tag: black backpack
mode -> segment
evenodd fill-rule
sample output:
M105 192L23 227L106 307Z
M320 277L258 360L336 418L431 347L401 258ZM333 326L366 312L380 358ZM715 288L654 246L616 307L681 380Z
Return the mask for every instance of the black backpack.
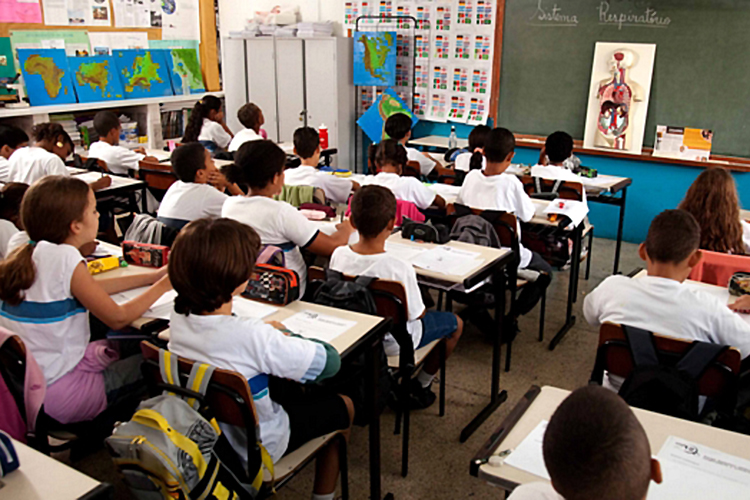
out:
M705 371L728 347L705 342L696 341L691 345L674 366L659 363L653 337L653 333L640 329L623 325L623 329L628 341L635 366L618 393L629 405L667 415L679 418L696 421L700 418L699 403L698 381Z
M370 315L377 315L377 308L372 292L367 287L378 278L359 276L353 281L345 281L342 273L327 268L325 282L321 284L313 294L312 299L313 303ZM365 372L366 360L364 353L351 361L343 365L338 374L324 384L338 393L349 396L354 404L355 410L355 425L365 425L369 420L369 416L366 411L365 386ZM379 379L381 394L389 394L393 383L392 377L388 369L388 363L381 343L379 349L380 365L381 369ZM385 408L386 398L382 396L379 400L378 414Z

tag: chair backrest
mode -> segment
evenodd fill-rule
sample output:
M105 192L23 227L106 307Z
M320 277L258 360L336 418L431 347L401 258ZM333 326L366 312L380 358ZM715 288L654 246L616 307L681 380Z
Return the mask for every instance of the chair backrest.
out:
M596 364L592 378L599 383L603 382L603 371L625 378L630 374L634 367L634 363L626 335L620 325L611 323L605 323L600 326L599 343ZM741 361L740 352L735 348L730 348L722 353L704 373L698 381L699 394L712 398L720 397L733 387L739 374ZM654 333L654 341L660 362L669 365L674 365L691 346L693 341L664 336Z
M733 255L724 253L702 250L702 257L698 264L693 268L690 274L689 279L723 287L727 287L732 275L737 272L750 272L750 256L740 255Z
M471 214L480 216L486 220L491 224L497 233L503 247L508 247L518 254L519 245L517 220L514 214L507 212L495 210L484 210L471 208L460 204L449 204L446 208L447 215L452 216L454 219L462 216Z
M106 162L104 160L96 158L91 158L80 155L80 160L83 168L92 171L102 172L109 173L109 169Z
M213 373L206 392L205 401L219 422L242 427L253 431L259 423L251 392L247 380L237 372L217 368ZM156 395L161 392L166 381L163 380L159 364L159 349L148 341L141 341L141 349L144 360L143 373L152 395ZM183 387L186 385L191 369L195 361L184 358L178 356L178 368Z
M167 190L177 179L170 165L159 163L144 161L140 161L139 164L138 178L146 183L151 188L162 190Z
M525 191L529 196L549 194L555 194L554 198L568 199L578 201L583 201L584 189L582 184L576 182L547 179L525 175L520 178Z
M437 182L445 184L452 185L456 184L457 179L457 175L455 169L447 168L439 165L435 165L433 172L437 174Z
M417 177L418 179L421 175L421 171L419 162L415 161L408 161L403 170L402 175L405 176Z

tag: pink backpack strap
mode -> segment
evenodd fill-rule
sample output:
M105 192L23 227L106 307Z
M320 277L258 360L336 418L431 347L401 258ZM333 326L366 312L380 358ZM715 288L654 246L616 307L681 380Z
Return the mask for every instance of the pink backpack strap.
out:
M27 430L30 432L34 431L39 412L43 404L46 393L46 381L43 373L29 349L26 347L26 364L24 388L24 398ZM4 344L6 340L16 334L0 326L0 347Z

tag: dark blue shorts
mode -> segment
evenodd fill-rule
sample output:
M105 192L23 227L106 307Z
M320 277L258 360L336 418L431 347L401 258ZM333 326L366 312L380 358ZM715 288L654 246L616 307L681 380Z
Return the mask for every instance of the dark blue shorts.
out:
M453 313L436 311L428 311L421 320L423 328L422 338L417 348L423 347L437 340L449 337L457 330L458 326L456 317Z

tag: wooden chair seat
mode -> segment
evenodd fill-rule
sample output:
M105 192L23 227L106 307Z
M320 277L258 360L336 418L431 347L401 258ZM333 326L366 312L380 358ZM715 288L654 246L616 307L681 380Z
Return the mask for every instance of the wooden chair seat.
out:
M420 366L426 357L431 353L433 349L437 348L440 342L439 340L436 340L427 345L422 347L418 349L414 352L414 366ZM388 356L388 365L390 368L397 369L399 368L399 356L397 355L395 356Z
M274 482L282 481L289 476L298 472L308 463L311 456L315 456L318 452L332 441L342 435L342 431L337 431L312 439L293 452L281 458L274 466ZM270 485L272 479L268 471L264 469L264 483Z

